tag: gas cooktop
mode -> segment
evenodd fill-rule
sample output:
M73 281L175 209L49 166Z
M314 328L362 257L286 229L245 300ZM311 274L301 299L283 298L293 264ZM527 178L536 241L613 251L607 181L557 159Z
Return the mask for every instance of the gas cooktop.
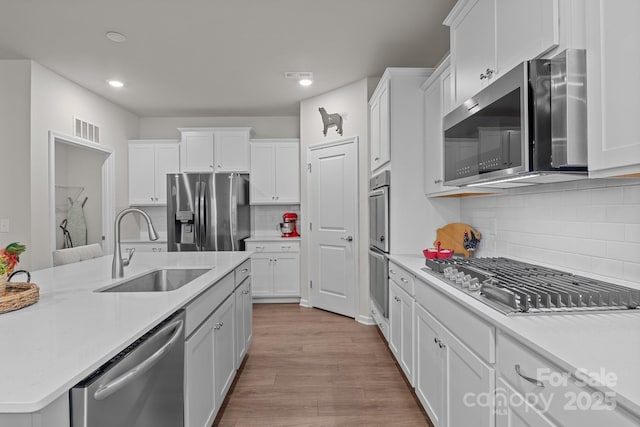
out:
M575 275L567 272L500 257L498 258L458 258L431 260L426 260L427 267L422 269L440 278L486 304L507 315L526 314L576 313L611 311L616 310L637 310L640 304L640 290L603 281Z

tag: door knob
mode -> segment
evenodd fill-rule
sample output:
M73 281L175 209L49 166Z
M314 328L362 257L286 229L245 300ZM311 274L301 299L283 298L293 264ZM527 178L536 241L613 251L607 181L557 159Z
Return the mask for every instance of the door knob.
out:
M341 237L341 239L349 242L353 241L353 237L352 236L348 236L346 237Z

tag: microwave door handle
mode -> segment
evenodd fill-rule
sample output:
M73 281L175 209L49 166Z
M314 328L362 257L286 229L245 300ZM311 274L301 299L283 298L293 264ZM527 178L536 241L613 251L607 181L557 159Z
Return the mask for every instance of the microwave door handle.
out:
M174 332L164 345L157 350L149 357L135 367L106 384L98 388L94 394L95 400L103 400L124 387L138 377L146 372L164 357L178 341L182 338L181 333L183 329L183 320L180 319L167 325L161 330L156 333L161 334L170 329L175 328Z

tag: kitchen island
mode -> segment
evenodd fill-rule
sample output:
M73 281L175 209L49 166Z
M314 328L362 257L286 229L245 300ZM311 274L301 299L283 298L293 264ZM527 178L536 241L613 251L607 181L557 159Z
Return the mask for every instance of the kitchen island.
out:
M249 258L250 252L174 252L170 253L139 253L125 269L125 278L111 279L112 256L108 256L33 272L32 281L40 286L40 300L35 305L0 315L0 338L2 342L0 356L0 426L12 426L51 425L40 412L56 414L68 409L67 393L70 388L174 312L186 305L230 273ZM159 268L206 268L211 270L178 289L167 292L95 292Z

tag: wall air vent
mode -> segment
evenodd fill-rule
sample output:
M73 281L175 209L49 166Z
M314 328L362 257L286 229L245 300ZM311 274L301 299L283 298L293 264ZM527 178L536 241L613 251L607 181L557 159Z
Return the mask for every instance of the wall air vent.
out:
M89 122L83 120L79 118L74 116L73 120L74 122L73 126L74 128L74 136L97 143L101 142L100 141L100 130L99 126Z
M288 72L284 72L284 75L285 79L292 79L296 80L307 79L313 79L313 73L311 72L300 72L286 71Z

